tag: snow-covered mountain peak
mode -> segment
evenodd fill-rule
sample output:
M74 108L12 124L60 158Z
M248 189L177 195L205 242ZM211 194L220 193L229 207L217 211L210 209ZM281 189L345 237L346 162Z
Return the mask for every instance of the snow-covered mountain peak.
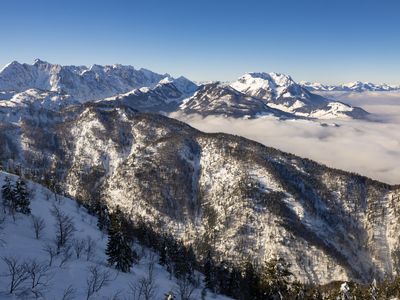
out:
M173 84L177 87L177 89L186 94L189 94L194 92L198 87L195 83L183 76L181 76L173 80Z
M165 84L172 83L174 80L175 79L169 76L166 76L166 77L160 80L159 83L160 84Z
M6 70L6 69L11 68L14 66L19 65L19 62L18 62L15 60L5 65L0 69L0 73L1 73Z
M273 73L256 72L252 73L246 73L229 86L248 96L262 100L271 108L277 109L282 111L288 113L303 117L321 118L325 119L336 118L344 118L351 117L360 118L364 117L368 114L361 109L351 107L351 106L333 101L318 95L313 94L301 85L297 84L289 75L278 73Z
M249 73L245 74L245 76L255 78L263 79L268 81L275 86L286 87L295 83L291 77L291 76L285 74L273 72L268 73L262 72L251 72L253 73Z
M159 81L155 88L160 87L163 85L171 85L171 84L182 93L186 95L191 95L198 87L195 83L183 76L177 77L179 78L174 78L169 75Z
M38 58L36 58L35 60L34 58L34 63L32 64L37 65L49 65L50 63L46 61L44 61Z
M247 73L242 76L236 81L231 84L232 87L238 90L252 95L253 96L260 96L267 99L274 98L292 96L301 96L303 91L299 85L288 75L273 72L269 73L261 72L255 72L251 73Z

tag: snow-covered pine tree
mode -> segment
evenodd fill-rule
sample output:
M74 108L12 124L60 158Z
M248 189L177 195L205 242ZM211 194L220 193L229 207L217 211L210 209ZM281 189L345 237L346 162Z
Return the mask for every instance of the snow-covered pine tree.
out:
M27 190L26 182L23 179L19 178L16 183L15 190L16 211L29 215L31 213L30 204L29 194Z
M343 282L340 287L340 291L338 300L349 300L353 297L351 297L351 293L349 285L347 282Z
M269 297L281 297L288 292L289 286L290 278L293 274L289 271L290 265L282 258L273 258L265 263L261 273L261 288L263 291L263 293Z
M369 299L374 300L378 300L378 289L376 280L374 279L369 289L369 293L371 298Z
M130 244L130 240L127 236L126 231L124 227L124 217L121 211L117 208L116 212L110 215L110 223L109 234L106 252L108 256L108 263L113 266L117 269L123 272L129 272L131 267L133 264L136 257L136 253L131 249Z

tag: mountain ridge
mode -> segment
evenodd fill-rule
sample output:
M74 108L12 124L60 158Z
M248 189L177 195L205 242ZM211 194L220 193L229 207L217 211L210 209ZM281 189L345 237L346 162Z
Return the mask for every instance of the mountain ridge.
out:
M301 81L300 84L305 88L310 91L324 91L328 92L330 91L335 92L333 91L344 92L355 92L378 91L395 91L400 90L400 85L390 85L385 83L379 84L374 83L370 82L364 82L358 81L340 84L336 85L322 84L317 82L313 82Z
M18 93L20 98L27 89L48 90L54 93L67 94L71 99L82 102L89 101L116 101L116 104L123 103L139 110L163 113L179 112L184 107L183 113L195 113L203 115L223 115L233 117L255 118L270 115L280 118L310 118L319 119L352 118L366 119L369 115L364 110L314 94L295 82L290 76L277 73L247 73L234 82L227 84L220 84L212 83L199 86L184 77L173 78L167 74L161 75L145 69L138 70L131 66L124 66L119 64L102 66L98 65L87 66L64 66L53 64L37 59L33 65L21 64L15 61L4 67L0 72L0 88L2 101L9 100L14 94ZM231 91L229 87L233 88L241 94ZM195 98L201 95L201 99ZM196 93L200 89L201 93ZM209 92L207 96L205 90Z
M74 98L81 101L96 100L104 98L120 93L124 93L135 88L155 85L169 74L158 74L142 68L138 70L131 66L125 66L118 64L102 66L98 65L86 66L63 66L46 62L37 58L32 65L26 64L21 64L15 61L5 66L0 72L0 89L21 92L31 88L67 93Z

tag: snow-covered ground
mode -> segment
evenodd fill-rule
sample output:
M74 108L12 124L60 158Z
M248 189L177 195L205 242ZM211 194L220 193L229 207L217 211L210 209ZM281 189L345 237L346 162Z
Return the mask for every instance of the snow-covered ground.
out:
M63 255L56 256L43 281L48 284L43 290L43 299L63 299L63 295L68 289L73 291L71 299L87 299L87 280L90 274L89 269L93 266L97 266L101 272L109 272L109 282L98 292L92 295L90 299L135 299L132 293L131 286L135 286L143 278L148 276L149 265L154 261L154 280L156 287L153 299L163 299L163 294L172 291L176 296L178 287L176 281L163 267L159 265L157 256L151 251L136 244L136 250L141 257L138 264L133 265L130 273L122 273L106 266L107 258L105 254L105 249L107 241L107 235L102 233L97 226L97 218L88 214L85 208L78 206L74 200L59 196L55 199L54 194L39 184L29 182L28 186L31 192L32 198L31 202L32 216L25 215L17 214L15 222L11 216L7 215L2 226L0 238L4 241L0 247L0 272L2 276L0 282L0 299L15 299L15 295L8 295L10 277L3 277L7 272L6 264L2 259L11 257L17 259L19 263L35 260L41 264L47 266L50 257L44 250L47 244L54 244L55 230L55 220L50 211L55 204L61 211L72 218L76 229L74 239L86 240L89 236L95 243L95 249L88 261L84 253L78 260L74 253L68 261L60 267ZM41 237L36 240L31 216L43 218L46 226ZM0 171L0 186L3 185L5 176L11 176L15 181L16 177ZM192 299L201 299L201 286L192 294ZM229 298L208 293L207 298L224 300ZM30 283L29 278L20 288L17 294L28 288ZM31 294L30 295L23 299L30 299L35 297ZM22 294L16 298L23 298ZM3 208L0 213L3 217Z

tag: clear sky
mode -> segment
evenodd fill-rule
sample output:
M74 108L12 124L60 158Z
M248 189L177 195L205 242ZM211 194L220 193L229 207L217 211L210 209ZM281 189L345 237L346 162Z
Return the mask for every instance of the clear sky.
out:
M333 83L361 80L379 82L400 83L400 0L257 0L226 1L222 0L197 1L191 0L149 0L133 1L111 0L107 1L97 0L1 0L0 5L0 67L13 60L31 63L35 57L59 64L110 64L117 63L128 64L174 75L184 75L194 80L232 80L246 72L253 71L280 72L292 75L295 80L306 80Z

